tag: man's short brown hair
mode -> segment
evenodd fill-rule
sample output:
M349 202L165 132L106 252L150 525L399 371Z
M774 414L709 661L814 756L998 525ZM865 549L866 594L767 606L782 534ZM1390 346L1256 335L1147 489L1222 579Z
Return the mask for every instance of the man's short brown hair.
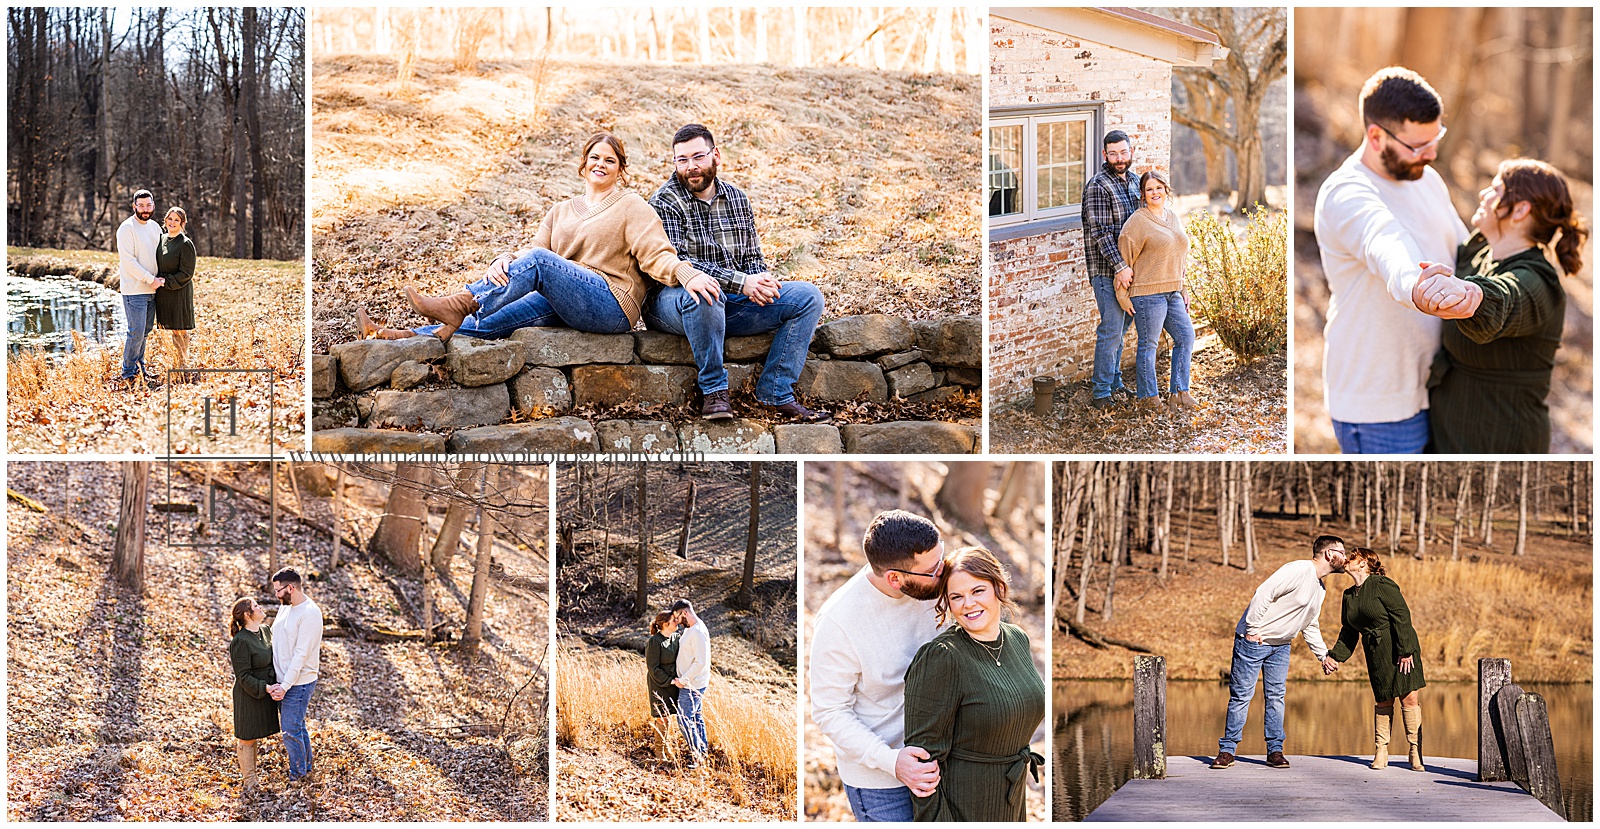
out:
M1438 93L1416 72L1400 66L1391 66L1379 70L1366 81L1360 93L1360 106L1364 125L1377 124L1389 129L1397 129L1406 121L1422 124L1438 121L1442 116L1442 101Z

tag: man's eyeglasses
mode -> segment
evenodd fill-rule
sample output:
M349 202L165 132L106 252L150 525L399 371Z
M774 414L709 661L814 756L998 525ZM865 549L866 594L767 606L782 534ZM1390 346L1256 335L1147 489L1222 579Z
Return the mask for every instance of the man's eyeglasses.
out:
M942 572L944 562L940 561L931 572L925 572L927 573L906 570L898 568L884 568L888 571L900 573L904 575L929 578L937 578Z
M702 166L705 161L711 156L714 150L710 151L702 152L687 157L681 156L672 158L673 166L681 168L689 166L691 163L695 166Z
M1419 156L1425 151L1431 148L1435 148L1447 133L1449 129L1442 126L1437 136L1430 141L1419 146L1413 146L1401 140L1391 131L1380 123L1373 122L1396 142L1407 149L1414 157Z

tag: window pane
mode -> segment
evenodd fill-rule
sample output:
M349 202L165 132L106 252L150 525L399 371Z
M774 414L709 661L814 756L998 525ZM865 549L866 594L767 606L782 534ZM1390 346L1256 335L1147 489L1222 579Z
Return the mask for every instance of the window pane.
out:
M1047 209L1067 206L1081 202L1081 193L1084 180L1087 122L1079 120L1039 123L1036 128L1036 180L1038 184L1038 209Z
M989 146L986 168L989 216L1004 216L1022 213L1020 185L1023 165L1023 142L1024 134L1022 124L990 127L988 132Z

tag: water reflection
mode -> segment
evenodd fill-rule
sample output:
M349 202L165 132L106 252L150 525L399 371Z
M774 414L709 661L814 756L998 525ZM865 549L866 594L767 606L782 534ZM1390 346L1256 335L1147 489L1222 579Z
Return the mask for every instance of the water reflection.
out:
M27 278L8 273L6 306L8 355L27 350L40 350L54 354L65 354L73 349L73 331L80 332L91 342L102 344L121 340L126 332L126 322L120 296L117 292L95 283L68 277Z
M1128 681L1057 681L1053 693L1054 819L1080 821L1132 776L1132 684ZM1286 753L1293 755L1371 755L1372 702L1369 687L1365 682L1290 682L1286 706ZM1525 690L1541 693L1547 704L1568 820L1592 821L1592 685L1526 685ZM1221 682L1171 682L1168 686L1168 755L1213 756L1223 727L1229 689ZM1433 683L1423 690L1425 755L1474 759L1477 755L1477 691L1475 683ZM1257 692L1238 752L1242 755L1264 755L1261 696Z

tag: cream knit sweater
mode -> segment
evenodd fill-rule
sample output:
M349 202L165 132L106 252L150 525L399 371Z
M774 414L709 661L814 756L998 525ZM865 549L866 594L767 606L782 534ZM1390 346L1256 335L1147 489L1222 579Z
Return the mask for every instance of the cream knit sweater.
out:
M1159 218L1147 207L1142 206L1129 217L1120 232L1118 247L1123 259L1133 270L1132 284L1128 290L1129 297L1152 295L1180 291L1184 288L1183 278L1187 260L1188 240L1176 212L1169 208L1165 210L1165 218Z
M533 243L596 273L604 278L631 323L637 324L647 289L646 276L668 286L680 285L699 273L689 262L680 259L665 232L658 215L640 195L629 191L614 189L596 204L590 205L583 196L555 204L541 222Z

